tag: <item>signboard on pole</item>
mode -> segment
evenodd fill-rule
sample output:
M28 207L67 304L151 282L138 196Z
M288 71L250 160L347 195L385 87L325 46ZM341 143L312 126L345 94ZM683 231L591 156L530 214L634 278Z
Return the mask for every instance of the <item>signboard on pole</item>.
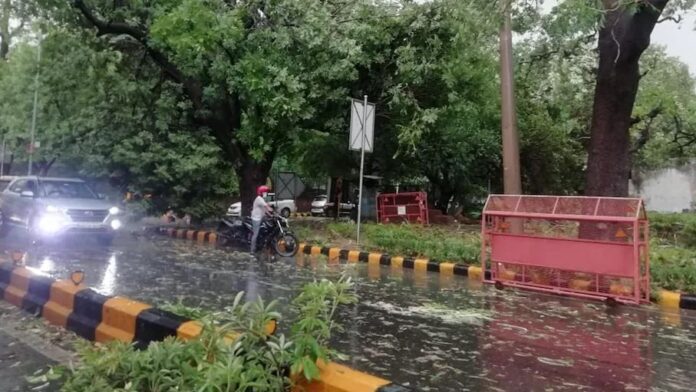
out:
M365 152L373 152L373 146L375 105L368 102L368 96L365 95L363 101L353 99L351 103L351 121L350 128L349 149L356 150L361 152L359 186L357 220L357 244L360 245L360 235L361 219L364 160Z
M351 120L350 129L349 148L350 150L361 151L364 141L364 148L365 152L373 152L374 121L375 115L375 104L368 103L365 111L364 102L360 100L353 99L351 105Z
M294 172L279 172L273 176L273 186L277 200L290 199L295 199L303 193L305 189L305 185L299 177Z

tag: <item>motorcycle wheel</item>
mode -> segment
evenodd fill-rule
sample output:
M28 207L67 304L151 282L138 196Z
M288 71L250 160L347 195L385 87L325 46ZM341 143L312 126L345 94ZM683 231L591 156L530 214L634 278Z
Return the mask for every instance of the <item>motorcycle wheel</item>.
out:
M299 244L297 238L294 234L290 233L285 233L284 235L280 235L275 238L272 242L272 246L275 253L282 257L293 257L298 252Z

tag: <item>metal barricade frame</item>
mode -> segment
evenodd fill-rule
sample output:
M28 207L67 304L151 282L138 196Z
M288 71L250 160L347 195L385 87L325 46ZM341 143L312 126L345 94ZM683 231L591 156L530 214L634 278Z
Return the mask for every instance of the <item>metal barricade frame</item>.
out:
M610 299L626 303L650 302L649 223L642 200L637 198L623 198L580 196L498 195L490 195L483 209L481 227L481 265L485 272L481 278L486 282L501 285L587 298Z
M390 223L407 221L411 223L428 224L429 220L427 200L427 192L404 192L400 193L378 193L377 200L378 223Z

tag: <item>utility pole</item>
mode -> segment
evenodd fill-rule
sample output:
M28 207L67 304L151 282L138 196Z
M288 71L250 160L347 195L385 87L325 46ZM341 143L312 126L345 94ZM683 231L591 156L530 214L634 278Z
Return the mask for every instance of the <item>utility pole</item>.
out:
M511 0L503 1L503 24L500 30L500 55L501 71L500 75L501 83L503 162L504 194L522 194L520 171L519 144L514 87L514 79L512 49L511 14Z
M40 66L41 56L41 39L38 43L37 54L37 69L35 77L34 90L34 96L33 107L32 120L31 124L29 153L28 168L28 175L31 175L32 173L33 158L34 152L36 122L37 116L38 93L39 87Z
M5 159L6 139L6 135L3 135L2 140L2 145L0 165L0 176L4 176L4 165Z

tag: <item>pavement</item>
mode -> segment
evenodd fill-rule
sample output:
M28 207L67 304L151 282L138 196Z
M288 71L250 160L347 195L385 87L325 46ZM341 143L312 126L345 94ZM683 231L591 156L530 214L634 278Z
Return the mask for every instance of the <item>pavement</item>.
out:
M651 305L607 307L602 303L508 289L501 291L469 279L365 264L327 265L321 258L271 259L249 260L247 253L137 232L120 236L112 247L104 248L86 239L39 246L31 245L15 232L0 242L0 251L27 250L27 266L38 272L57 278L67 278L72 270L85 270L85 283L104 294L125 296L154 305L177 301L218 311L229 305L238 291L245 290L247 298L275 299L284 318L280 322L280 332L288 332L295 316L290 304L304 283L323 278L333 279L345 273L353 277L358 304L342 307L337 317L344 327L332 336L331 345L349 357L343 364L422 391L455 391L478 390L503 391L595 391L642 390L665 391L691 390L696 375L696 312L685 310L667 311ZM35 362L35 368L48 364Z
M6 392L23 391L58 391L61 383L55 382L34 380L30 383L27 377L44 374L50 367L59 364L66 364L74 359L74 354L63 347L71 345L78 338L70 336L71 334L46 325L34 316L21 311L6 302L0 302L0 391Z

